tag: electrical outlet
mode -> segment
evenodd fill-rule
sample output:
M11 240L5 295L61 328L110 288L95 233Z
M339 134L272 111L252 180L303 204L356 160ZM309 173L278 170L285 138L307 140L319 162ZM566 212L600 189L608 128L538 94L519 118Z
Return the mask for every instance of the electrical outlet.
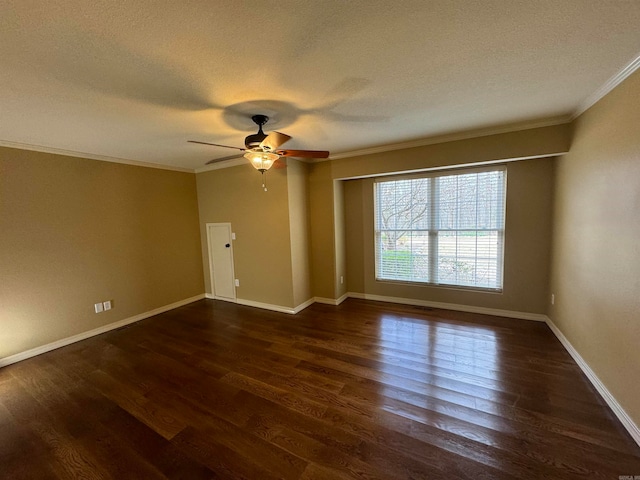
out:
M551 305L554 305L555 303L555 294L551 294Z
M106 311L111 309L112 308L112 304L110 300L103 302L104 310Z
M102 302L94 304L95 313L100 313L104 311L104 307Z
M239 279L235 279L235 286L238 287L240 286L240 282Z
M340 284L344 284L344 276L340 276Z

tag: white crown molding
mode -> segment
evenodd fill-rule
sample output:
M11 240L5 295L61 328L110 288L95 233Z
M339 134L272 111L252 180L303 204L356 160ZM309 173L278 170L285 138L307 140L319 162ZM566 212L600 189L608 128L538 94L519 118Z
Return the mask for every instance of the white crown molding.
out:
M306 163L314 163L386 152L424 146L492 135L570 123L609 93L627 78L640 68L640 54L589 96L570 114L538 120L465 131L433 136L405 142L377 146L368 148L336 153L325 159L298 159ZM133 160L43 146L10 141L0 140L0 147L14 148L95 160L160 169L191 173L199 173L246 164L242 157L205 166L194 169Z
M582 102L571 116L571 122L579 116L595 104L635 72L640 66L640 54L627 65L607 81L598 89Z
M201 294L167 305L112 323L72 336L38 347L6 357L0 359L0 368L51 351L89 338L110 331L171 310L205 298L205 294Z
M503 133L507 133L568 123L574 119L575 115L565 115L546 119L492 127L434 136L411 141L384 145L334 154L325 159L296 159L300 161L310 164L339 159L386 152L474 138ZM29 144L0 140L0 147L7 147L75 157L123 164L191 173L201 173L248 164L246 160L241 156L237 158L199 167L194 169L119 158Z
M458 132L430 137L411 141L373 147L333 154L327 159L316 160L316 162L367 155L448 142L518 131L570 123L605 96L632 74L640 68L640 54L608 80L599 88L582 102L575 111L569 114L545 119L473 130Z
M486 136L558 125L569 123L572 119L572 115L563 115L549 118L472 130L429 137L411 141L385 145L338 153L331 155L326 159L296 159L309 164L373 154L418 147ZM199 173L241 165L246 163L241 156L240 158L221 162L197 168L194 172Z
M66 156L123 164L151 168L190 173L194 173L194 170L189 168L166 165L119 158L69 150L30 144L8 141L4 140L0 140L0 147L12 148Z
M634 440L640 447L640 429L631 418L591 368L551 319L547 316L546 323L589 380L605 401Z
M386 152L391 151L418 147L449 142L481 137L498 134L506 133L558 125L569 123L571 120L571 115L560 116L532 121L510 124L460 132L446 134L435 136L404 142L379 146L334 154L330 156L327 160L319 160L314 163L323 161L340 159Z

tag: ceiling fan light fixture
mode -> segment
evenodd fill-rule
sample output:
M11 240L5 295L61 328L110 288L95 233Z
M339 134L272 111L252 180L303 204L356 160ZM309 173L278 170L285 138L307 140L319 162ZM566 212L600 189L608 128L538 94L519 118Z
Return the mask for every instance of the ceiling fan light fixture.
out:
M225 145L193 140L188 140L189 142L194 143L234 149L244 152L243 156L249 160L255 169L261 172L263 179L263 187L266 192L266 178L265 174L280 157L321 158L329 158L329 151L295 150L283 150L279 149L282 145L290 140L291 136L275 131L271 131L268 135L263 132L263 127L269 119L269 116L259 114L251 117L252 121L258 126L258 132L250 135L245 138L245 148L236 147ZM207 165L228 159L225 157L221 159L215 159L207 162Z
M281 157L276 153L254 150L250 150L245 153L244 157L248 159L257 171L264 172L270 169L275 161Z

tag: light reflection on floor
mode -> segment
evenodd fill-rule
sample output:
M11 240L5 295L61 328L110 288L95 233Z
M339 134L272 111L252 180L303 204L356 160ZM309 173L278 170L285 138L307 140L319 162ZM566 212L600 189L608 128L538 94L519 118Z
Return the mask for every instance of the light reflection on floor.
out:
M393 382L384 382L379 401L382 409L422 423L431 424L435 421L433 412L446 415L459 417L459 405L469 414L468 408L475 408L478 396L482 399L483 410L491 410L492 402L501 403L501 380L499 359L498 339L492 330L480 325L449 323L445 320L438 321L388 314L382 317L379 326L379 340L378 359L380 363L380 372L393 376ZM492 428L491 418L485 414L484 426Z

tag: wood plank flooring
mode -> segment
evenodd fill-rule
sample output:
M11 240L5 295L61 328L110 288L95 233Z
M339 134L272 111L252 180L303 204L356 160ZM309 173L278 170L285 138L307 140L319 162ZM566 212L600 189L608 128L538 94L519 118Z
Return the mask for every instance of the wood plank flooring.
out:
M112 332L0 369L0 477L4 479L290 479L587 479L617 479L622 475L640 475L640 450L544 323L349 299L338 307L316 304L293 316L205 299Z

